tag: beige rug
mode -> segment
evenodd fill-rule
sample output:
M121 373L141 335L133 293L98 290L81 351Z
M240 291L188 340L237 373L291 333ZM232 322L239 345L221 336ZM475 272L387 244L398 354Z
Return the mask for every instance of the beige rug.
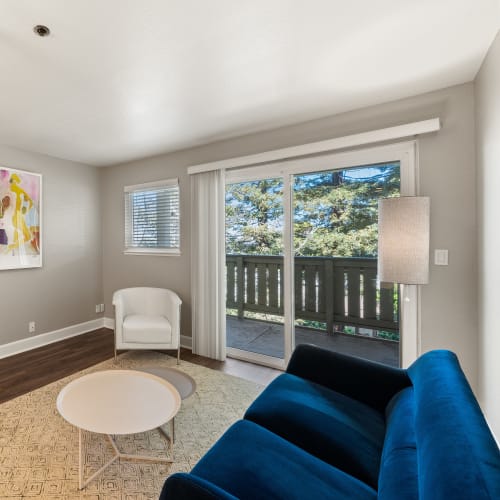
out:
M121 355L117 366L110 360L0 405L0 499L32 498L52 500L73 499L104 500L124 500L157 499L167 475L180 471L189 471L199 459L230 425L242 416L245 410L263 388L257 384L183 361L178 368L175 359L159 353L135 351ZM58 393L69 381L83 374L103 369L152 367L153 366L171 366L184 371L196 380L197 391L182 403L181 409L176 418L176 438L173 464L161 464L127 461L114 464L82 491L78 491L78 431L60 416L55 405ZM118 438L117 441L123 452L163 455L166 443L155 431ZM85 477L88 477L112 456L112 450L105 437L85 432L86 464Z

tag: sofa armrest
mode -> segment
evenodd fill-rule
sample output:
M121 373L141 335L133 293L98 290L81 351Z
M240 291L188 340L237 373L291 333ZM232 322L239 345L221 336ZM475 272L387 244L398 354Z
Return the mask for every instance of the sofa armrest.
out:
M394 395L404 388L412 385L405 369L394 368L378 363L338 353L315 346L306 344L302 344L297 346L291 357L286 372L324 386L364 403L382 412L384 411L387 404Z
M182 500L238 500L237 498L210 482L192 474L184 473L177 473L169 476L163 487L159 500L173 500L177 499Z

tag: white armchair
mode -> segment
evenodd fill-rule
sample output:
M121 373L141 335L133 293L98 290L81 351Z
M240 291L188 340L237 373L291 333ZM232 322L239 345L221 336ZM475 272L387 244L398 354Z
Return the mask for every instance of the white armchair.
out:
M179 365L180 353L180 313L181 301L176 293L168 289L140 287L117 290L114 294L112 302L115 308L115 362L118 349L177 349L177 362Z

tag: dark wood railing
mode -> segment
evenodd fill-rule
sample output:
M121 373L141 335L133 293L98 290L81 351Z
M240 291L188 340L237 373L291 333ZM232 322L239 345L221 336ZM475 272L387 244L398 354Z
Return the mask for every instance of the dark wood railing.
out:
M326 323L327 331L332 333L335 325L349 325L393 332L399 331L398 313L399 295L396 286L381 287L377 280L377 260L373 258L303 257L296 257L294 273L295 288L295 318ZM226 304L227 308L236 309L239 317L243 317L245 311L278 315L284 315L283 256L226 255L227 291Z

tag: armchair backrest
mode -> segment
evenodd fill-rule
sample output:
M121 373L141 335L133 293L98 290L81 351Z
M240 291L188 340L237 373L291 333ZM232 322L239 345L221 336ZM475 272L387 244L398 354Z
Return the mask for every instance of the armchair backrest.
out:
M181 301L176 293L168 289L148 287L134 287L116 291L113 296L113 305L117 306L120 301L124 316L132 314L145 315L164 315L168 317L168 313L180 305Z

